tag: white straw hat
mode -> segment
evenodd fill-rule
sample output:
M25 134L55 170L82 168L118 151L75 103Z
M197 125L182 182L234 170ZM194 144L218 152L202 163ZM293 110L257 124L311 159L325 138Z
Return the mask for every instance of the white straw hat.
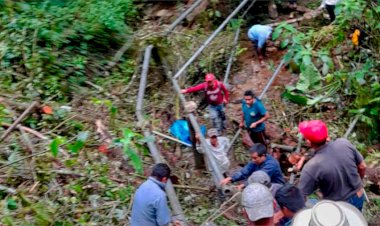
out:
M367 226L368 224L362 214L357 208L350 204L346 202L335 202L327 200L319 201L312 209L307 209L303 210L296 214L293 220L292 226L303 226L307 225L312 226Z

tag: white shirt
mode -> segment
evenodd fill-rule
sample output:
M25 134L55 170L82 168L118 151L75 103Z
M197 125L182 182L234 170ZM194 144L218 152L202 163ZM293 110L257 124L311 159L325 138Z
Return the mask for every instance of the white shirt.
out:
M322 2L321 7L325 7L325 5L334 5L338 4L339 0L322 0Z
M229 168L230 164L230 162L227 156L228 149L230 145L229 139L225 137L217 137L218 141L218 146L216 147L212 145L211 144L210 139L206 139L207 146L211 152L212 155L216 161L217 164L221 173L225 173ZM197 149L200 150L200 146L198 145L197 144Z

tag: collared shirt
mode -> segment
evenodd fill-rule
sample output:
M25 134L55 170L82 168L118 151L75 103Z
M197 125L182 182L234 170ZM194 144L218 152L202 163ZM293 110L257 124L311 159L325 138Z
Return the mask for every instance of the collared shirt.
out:
M164 226L169 224L171 220L171 214L168 206L167 201L165 190L165 184L159 181L152 177L149 177L147 181L140 185L135 194L132 208L131 217L131 226Z
M259 99L255 98L255 100L253 104L249 106L250 105L247 105L245 100L242 100L242 107L243 115L245 123L245 126L254 132L261 132L265 130L265 123L261 123L255 126L257 127L253 128L250 128L250 125L264 117L267 111L262 103Z
M254 25L249 29L248 34L248 36L250 40L257 43L258 47L259 48L263 48L267 39L269 38L272 31L272 27L265 25Z
M244 180L248 178L252 173L256 171L261 170L265 172L270 176L271 180L272 183L276 183L283 184L285 183L281 169L279 164L278 161L271 156L267 155L265 160L262 164L258 165L257 165L251 161L242 169L231 177L232 178L231 182L234 182Z
M301 172L299 187L304 196L308 196L318 188L320 189L325 199L336 201L344 201L356 193L362 186L360 175L359 175L357 166L363 161L363 157L347 139L343 138L328 143L319 148L312 159L307 162Z

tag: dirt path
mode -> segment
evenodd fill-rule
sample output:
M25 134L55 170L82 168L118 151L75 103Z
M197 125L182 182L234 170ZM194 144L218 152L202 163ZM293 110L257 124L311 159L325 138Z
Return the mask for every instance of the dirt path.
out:
M232 79L231 100L237 100L242 99L244 91L250 89L254 91L259 96L268 82L277 66L280 62L284 53L283 51L268 53L264 66L260 66L257 58L254 53L254 49L250 41L244 40L240 42L241 46L248 49L248 50L239 57L238 61L242 68L237 72L231 75ZM283 92L286 85L294 84L298 78L292 75L284 66L262 99L271 116L275 114L272 103L277 107L281 108L283 104L281 98L281 93ZM269 120L267 124L267 133L270 138L276 140L281 138L282 129ZM240 104L230 104L227 109L227 113L232 120L240 120L242 113Z

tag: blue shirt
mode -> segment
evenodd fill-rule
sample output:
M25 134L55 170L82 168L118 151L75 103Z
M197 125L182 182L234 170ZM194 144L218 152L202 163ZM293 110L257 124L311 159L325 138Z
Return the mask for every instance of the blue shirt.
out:
M265 161L260 165L257 165L251 161L242 169L230 177L232 178L231 182L234 182L244 180L248 178L252 173L256 171L261 170L265 172L270 176L271 180L272 183L276 183L283 184L285 183L281 169L279 164L278 161L268 154Z
M161 226L168 225L171 220L171 216L169 208L167 202L166 194L164 190L166 185L152 177L149 177L147 181L140 185L135 194L131 214L131 226Z
M252 123L257 121L264 117L267 111L264 106L259 99L255 98L255 102L250 106L247 105L245 100L242 101L242 109L244 117L245 125L248 129L249 127L252 132L261 132L265 130L265 124L263 123L258 124L255 128L250 128L250 126Z
M267 39L269 38L272 31L272 29L270 26L262 25L254 25L249 29L248 34L249 39L257 44L259 48L263 48L264 45Z

